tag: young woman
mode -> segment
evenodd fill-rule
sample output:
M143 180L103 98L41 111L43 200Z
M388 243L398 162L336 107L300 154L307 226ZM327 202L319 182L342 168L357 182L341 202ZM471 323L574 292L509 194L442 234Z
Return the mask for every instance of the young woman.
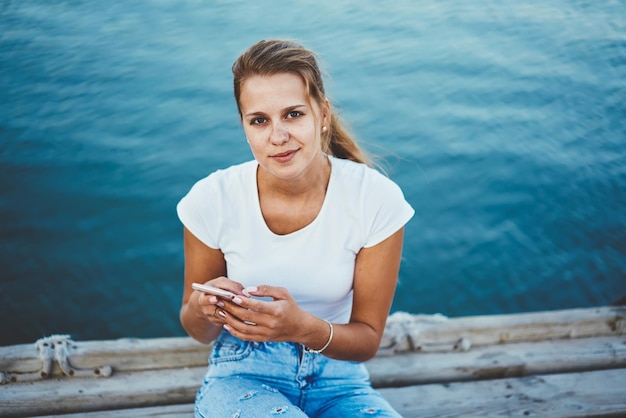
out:
M399 416L372 387L363 362L377 353L394 294L402 251L403 228L414 213L396 184L369 166L369 162L342 125L325 94L321 74L313 53L292 41L259 41L237 59L233 66L235 97L243 128L255 160L220 170L197 182L176 207L184 227L185 277L181 322L188 334L202 343L214 343L205 380L196 397L196 417L269 417L278 414L293 417L395 417ZM192 282L210 285L235 293L233 300L193 290Z

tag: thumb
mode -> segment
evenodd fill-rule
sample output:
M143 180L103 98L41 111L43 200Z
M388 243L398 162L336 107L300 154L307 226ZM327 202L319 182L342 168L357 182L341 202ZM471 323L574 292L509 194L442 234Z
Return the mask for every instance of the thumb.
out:
M290 296L289 292L285 288L266 285L261 285L257 286L252 286L246 288L241 292L248 296L264 297L268 297L274 300L279 300L288 299Z

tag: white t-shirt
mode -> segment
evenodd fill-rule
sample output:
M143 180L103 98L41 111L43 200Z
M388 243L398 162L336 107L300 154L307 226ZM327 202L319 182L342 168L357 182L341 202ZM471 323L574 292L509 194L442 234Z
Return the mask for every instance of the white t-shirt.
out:
M401 228L414 214L413 208L406 202L400 188L388 178L365 165L342 159L330 157L332 170L324 202L317 217L306 227L286 235L277 235L270 230L264 220L259 204L256 179L257 164L255 160L217 171L196 183L177 206L178 216L186 228L207 246L221 250L225 257L228 277L246 287L264 284L287 288L301 308L317 316L335 323L349 323L351 311L355 259L360 249L380 243Z

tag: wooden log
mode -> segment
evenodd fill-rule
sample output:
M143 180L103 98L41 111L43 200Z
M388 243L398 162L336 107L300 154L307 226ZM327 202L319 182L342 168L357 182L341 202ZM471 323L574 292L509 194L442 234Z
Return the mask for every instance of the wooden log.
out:
M399 312L389 317L379 355L393 354L408 351L458 351L465 348L461 343L475 346L514 342L593 337L626 334L626 307L600 307L594 308L502 315L472 316L449 319L439 316L411 315Z
M366 363L373 385L378 388L407 386L429 383L453 382L567 372L582 372L588 370L626 368L626 336L610 337L547 341L476 347L466 352L438 353L407 353L391 357L387 356L374 359ZM166 405L192 402L207 365L201 367L121 372L107 379L53 378L34 383L10 384L0 388L0 416L30 416L43 413L65 413L117 408L131 408L152 405Z
M437 382L447 382L525 376L537 374L576 372L626 367L626 335L613 337L585 338L570 340L553 340L474 347L466 352L436 353L409 353L377 357L365 363L370 372L373 384L377 387L395 387Z
M112 340L74 342L68 347L69 355L69 361L74 367L82 369L95 369L105 365L111 367L115 373L127 371L134 371L206 366L211 345L203 345L188 337L173 337L169 338L137 339L127 338ZM4 372L8 376L8 380L19 381L22 374L34 374L42 368L42 363L38 352L34 344L22 344L12 346L0 347L0 372ZM59 365L55 363L50 371L50 376L59 376L63 375Z
M407 386L422 383L449 382L551 373L575 372L599 369L625 367L624 338L626 331L623 307L610 307L509 315L469 317L452 319L431 315L426 322L421 315L404 316L400 322L391 318L386 334L387 339L378 356L367 364L375 387ZM34 383L13 383L0 387L0 416L26 416L46 412L50 406L61 413L150 405L166 405L191 402L205 370L210 347L185 338L127 339L70 343L66 346L71 366L85 369L111 365L115 371L113 377L105 379L54 378ZM36 373L42 366L38 351L30 344L0 348L0 372L19 381L20 373ZM459 352L459 338L471 340L471 348L465 352ZM59 376L62 372L56 364L46 372ZM509 344L520 341L537 341L524 343ZM403 353L387 357L390 353ZM402 334L396 334L399 326Z
M9 385L0 388L0 417L28 417L46 414L65 414L73 412L98 411L166 405L193 402L197 390L201 383L206 367L186 368L167 370L151 370L136 372L121 372L108 379L86 379L54 378L41 381Z
M459 351L464 348L459 342L463 339L472 347L509 342L536 341L554 339L565 339L626 334L626 310L623 306L519 314L465 317L449 319L441 316L423 315L395 314L390 317L378 356L391 355L408 351L439 352ZM94 369L104 366L110 366L116 372L202 366L206 364L210 346L203 345L187 337L136 339L129 338L114 340L75 342L68 347L69 361L74 367L82 369ZM20 374L36 373L42 369L42 363L34 344L22 344L0 348L0 371L10 378L20 381ZM48 374L59 377L63 373L56 363Z
M60 415L45 415L37 418L126 418L192 418L194 415L194 407L193 403L188 403L184 404L168 405L162 406L126 409L83 413L76 413Z
M540 417L544 418L605 417L626 417L626 397L623 396L626 385L626 369L615 370L502 379L483 381L443 384L432 384L380 390L383 395L404 418L430 417L499 417ZM120 418L151 418L155 417L178 418L187 418L193 415L193 403L176 405L118 410L105 412L63 415L54 415L59 418L93 418L97 417Z
M384 397L406 418L417 417L451 418L456 417L521 417L559 418L594 417L626 417L626 398L624 390L626 386L626 369L616 369L612 370L537 376L444 384L433 384L380 390Z

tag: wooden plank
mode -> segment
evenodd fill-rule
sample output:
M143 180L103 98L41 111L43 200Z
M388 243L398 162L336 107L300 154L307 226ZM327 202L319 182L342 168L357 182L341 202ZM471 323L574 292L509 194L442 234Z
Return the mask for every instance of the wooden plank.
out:
M173 370L151 370L139 372L121 372L108 379L100 379L82 378L78 379L64 378L53 378L34 383L30 382L26 383L7 385L0 387L0 417L12 416L16 417L66 413L84 411L93 411L186 403L192 402L201 383L206 367L184 368Z
M384 397L405 417L436 417L440 418L465 417L539 417L543 418L606 417L626 417L626 369L617 369L604 371L592 371L583 373L536 376L444 384L433 384L380 390Z
M626 334L626 307L606 307L500 315L472 316L448 319L440 316L411 315L399 312L389 317L379 355L385 355L408 351L458 351L462 349L459 343L462 338L471 346L475 346L528 341L538 341L550 339L563 339L580 338Z
M206 366L211 345L203 345L188 337L172 337L168 338L138 339L130 338L111 340L75 342L68 346L69 360L72 366L78 369L94 369L103 365L111 366L115 372L162 369L186 367ZM39 371L43 366L34 344L22 344L12 346L0 347L0 372L13 375L18 381L21 373L30 373ZM56 363L49 374L53 376L59 376L63 374Z
M49 415L41 416L38 418L95 418L99 417L108 418L192 418L194 415L194 407L193 403L187 403L185 404L171 405L152 407L125 409L116 410L58 415Z
M411 315L399 313L391 315L379 353L380 356L412 351L433 352L460 351L459 341L462 337L472 347L509 342L534 341L563 338L567 339L596 336L626 335L626 310L622 307L602 307L596 308L504 315L465 317L448 319L440 316ZM210 346L203 345L187 337L132 339L74 342L67 347L70 362L74 368L91 370L105 365L111 366L114 372L137 370L147 370L202 366L206 364ZM24 373L37 373L43 366L33 343L0 348L0 372L19 381ZM54 363L49 373L54 376L62 375L61 369Z
M611 370L569 374L564 374L445 384L432 384L380 390L384 397L406 418L429 417L451 418L456 417L539 417L545 418L584 417L626 417L626 399L623 388L626 387L626 370ZM193 413L193 403L188 404L121 410L93 413L63 415L62 418L92 417L127 418L149 418L156 417L179 418L190 417Z
M391 357L376 358L366 363L371 375L372 384L377 388L407 386L426 383L447 382L593 370L626 367L626 336L548 341L533 343L504 344L492 346L476 347L466 352L442 353L408 353ZM34 383L10 384L0 388L0 405L7 405L0 414L23 416L46 412L43 408L50 404L54 405L57 413L105 409L115 405L120 408L131 408L154 404L191 403L201 382L206 366L192 368L181 368L135 372L120 372L107 379L71 378L53 378Z
M524 376L535 374L561 373L626 367L626 335L613 337L588 338L520 343L473 347L468 352L430 353L408 353L374 358L366 363L374 385L378 387L393 387L436 382L444 382Z

